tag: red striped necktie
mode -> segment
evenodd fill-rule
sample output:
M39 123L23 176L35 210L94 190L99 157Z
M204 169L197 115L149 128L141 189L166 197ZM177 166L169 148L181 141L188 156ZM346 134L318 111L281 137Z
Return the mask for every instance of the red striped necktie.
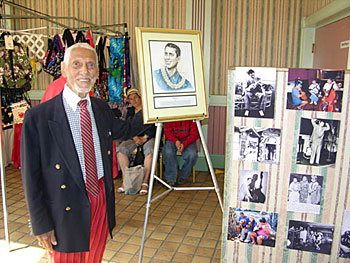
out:
M87 192L94 197L97 197L99 191L98 185L98 181L96 161L92 132L92 128L91 119L90 115L87 109L87 100L81 100L78 104L80 108L80 112L81 134L83 147L83 151L85 164L85 170L86 178L85 183Z

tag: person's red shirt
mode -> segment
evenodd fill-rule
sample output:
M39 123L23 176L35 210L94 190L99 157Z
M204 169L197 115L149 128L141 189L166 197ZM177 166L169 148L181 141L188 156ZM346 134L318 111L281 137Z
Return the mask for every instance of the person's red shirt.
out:
M165 135L165 140L168 140L174 142L175 144L177 140L181 141L184 147L184 149L190 144L196 142L196 141L199 137L199 135L196 123L191 120L185 120L187 121L183 121L171 122L165 123L164 133Z

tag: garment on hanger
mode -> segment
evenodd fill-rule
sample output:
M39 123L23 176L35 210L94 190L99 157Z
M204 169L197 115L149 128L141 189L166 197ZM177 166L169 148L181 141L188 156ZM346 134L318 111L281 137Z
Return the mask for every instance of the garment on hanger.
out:
M121 104L125 103L124 89L126 85L125 62L125 45L128 40L125 36L122 38L110 38L110 52L109 69L108 86L109 94L109 98L111 103Z
M82 42L86 42L86 39L82 31L78 31L75 38L75 43Z
M31 88L31 83L33 79L33 74L31 64L29 59L25 51L21 45L14 40L14 50L7 49L4 43L4 36L7 35L3 33L0 37L0 86L10 89L23 89L28 92Z
M13 115L11 105L25 99L29 105L30 101L25 93L31 89L33 78L33 74L30 61L25 51L21 45L15 41L13 41L13 50L7 49L4 43L4 39L5 35L11 35L7 33L3 33L0 37L0 79L1 99L2 123L3 127L11 126L13 123Z
M61 62L63 61L64 55L64 50L60 36L56 34L52 42L50 40L48 45L49 47L47 51L43 60L43 70L54 77L56 79L58 79L61 75Z
M94 48L95 46L94 44L91 30L88 30L87 33L86 38L87 42L90 46Z
M70 30L69 29L65 29L63 34L62 38L65 48L67 48L74 44L74 39L72 34Z
M97 82L95 86L94 92L96 96L106 101L109 101L108 90L108 71L104 52L107 38L106 36L100 38L96 46L96 50L98 57L98 68L99 66L98 73L98 77Z

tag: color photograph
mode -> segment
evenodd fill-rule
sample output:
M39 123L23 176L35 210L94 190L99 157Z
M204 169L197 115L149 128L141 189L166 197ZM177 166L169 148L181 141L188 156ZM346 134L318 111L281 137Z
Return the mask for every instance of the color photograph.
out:
M229 210L228 234L227 239L228 240L236 242L249 243L256 245L260 245L264 246L275 247L278 219L278 213L266 212L262 211L250 210L245 210L238 208L234 208L230 207Z
M287 109L332 112L341 112L344 87L344 70L311 69L302 69L290 68L288 72L287 104Z

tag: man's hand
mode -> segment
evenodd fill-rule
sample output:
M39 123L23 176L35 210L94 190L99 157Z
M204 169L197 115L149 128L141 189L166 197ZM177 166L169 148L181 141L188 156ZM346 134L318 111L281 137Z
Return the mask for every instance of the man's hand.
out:
M45 250L53 251L53 249L52 245L57 245L56 236L55 238L54 230L51 231L40 235L37 235L36 237L39 242L39 246L41 244Z
M178 139L175 144L178 152L182 152L184 149L183 145Z

